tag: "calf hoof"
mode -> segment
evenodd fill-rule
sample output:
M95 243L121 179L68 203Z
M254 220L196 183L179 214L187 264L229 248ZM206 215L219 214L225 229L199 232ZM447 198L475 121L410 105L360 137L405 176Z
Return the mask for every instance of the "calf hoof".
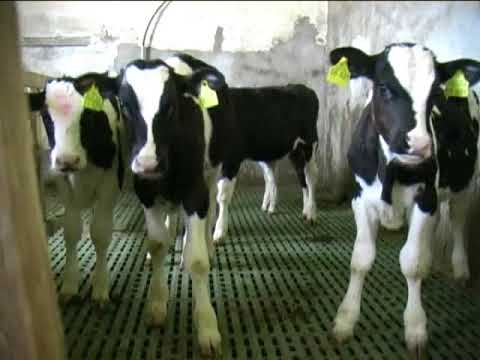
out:
M104 309L110 301L108 288L106 291L105 290L101 289L103 290L93 290L92 295L92 300L96 305L99 309Z
M167 302L156 301L152 302L149 302L147 305L145 322L148 327L160 327L163 325L166 318L167 310Z
M273 215L275 212L275 210L273 209L269 209L268 211L268 215Z
M65 283L62 287L59 295L59 299L62 304L66 304L71 302L77 298L78 296L78 285L71 285L67 283Z
M204 329L199 331L198 338L200 349L201 354L203 357L212 358L221 357L221 336L218 329Z
M61 292L58 297L59 301L60 304L65 305L75 302L79 301L80 300L80 296L76 293L65 293Z
M415 346L408 349L408 358L412 360L423 360L428 358L427 353L426 347L424 344L420 345L420 344Z
M406 341L410 359L426 359L426 352L427 334L425 328L422 326L417 326L416 328L412 329L406 333Z
M224 234L219 234L215 233L213 237L213 244L216 245L222 244L224 240L225 236Z
M353 337L353 329L352 327L337 321L336 321L332 332L333 336L338 344L342 344L349 340L349 339Z

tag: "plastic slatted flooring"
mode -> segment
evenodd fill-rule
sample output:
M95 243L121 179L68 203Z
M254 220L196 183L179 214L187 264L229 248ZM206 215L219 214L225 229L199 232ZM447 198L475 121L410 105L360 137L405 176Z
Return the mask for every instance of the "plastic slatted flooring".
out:
M319 219L315 225L306 225L301 218L301 192L285 188L280 189L276 213L271 217L260 210L262 191L258 189L237 189L232 203L230 233L224 244L216 248L216 258L210 276L210 291L222 335L223 359L405 359L406 354L403 336L403 311L406 300L406 284L399 267L398 256L403 240L403 234L380 233L375 264L366 281L360 319L353 339L341 346L336 344L329 335L333 318L348 283L350 258L355 231L353 217L349 207L319 207ZM78 246L82 277L80 300L61 306L69 358L85 360L104 359L182 359L199 358L199 352L192 320L192 291L189 276L178 268L182 248L179 238L164 262L169 271L168 280L170 292L168 315L163 329L148 329L144 322L145 303L151 275L150 264L145 261L146 250L143 214L134 194L124 194L115 211L116 228L124 228L123 232L115 232L109 255L113 303L103 310L97 309L89 299L91 288L90 277L95 261L93 246L85 234ZM447 280L434 277L424 283L423 296L430 336L429 353L432 359L480 359L480 303ZM63 230L59 230L49 240L51 259L58 290L61 286L64 261ZM50 211L58 210L58 206L51 202Z

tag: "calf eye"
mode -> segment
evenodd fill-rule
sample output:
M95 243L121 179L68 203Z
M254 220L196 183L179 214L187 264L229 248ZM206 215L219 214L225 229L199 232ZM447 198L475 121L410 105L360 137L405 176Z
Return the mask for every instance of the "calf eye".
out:
M377 90L381 97L387 100L391 100L393 96L393 93L389 87L385 84L378 84L377 86Z

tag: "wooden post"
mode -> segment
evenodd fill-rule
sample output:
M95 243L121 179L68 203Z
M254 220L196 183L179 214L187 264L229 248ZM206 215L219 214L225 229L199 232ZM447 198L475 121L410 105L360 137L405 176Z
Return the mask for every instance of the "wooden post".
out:
M2 64L0 74L3 84L0 90L0 162L3 166L0 175L0 360L38 360L43 359L60 360L65 358L62 323L56 301L56 294L49 262L46 236L40 210L38 186L33 153L33 144L26 98L24 95L20 53L18 45L18 31L17 16L14 2L7 2L0 7L0 42L2 46Z

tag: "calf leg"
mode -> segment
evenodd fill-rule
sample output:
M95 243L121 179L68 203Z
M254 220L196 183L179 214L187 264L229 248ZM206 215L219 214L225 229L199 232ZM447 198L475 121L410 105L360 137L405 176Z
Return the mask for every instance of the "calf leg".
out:
M312 155L306 164L305 169L305 175L308 192L307 197L306 213L306 217L307 221L314 222L316 219L316 209L315 190L318 172L316 162L312 152Z
M302 216L306 219L308 218L309 208L309 194L306 180L306 176L305 171L306 163L305 144L299 144L289 153L289 158L295 170L300 184L302 188L303 201L303 205Z
M113 229L113 211L118 193L115 188L115 182L105 181L105 184L99 192L100 196L94 210L91 228L91 237L95 246L96 256L96 262L95 269L92 281L92 299L101 305L106 304L109 300L109 276L107 260L108 249L111 242Z
M64 222L64 237L66 252L66 258L64 272L63 283L60 292L63 301L68 302L74 296L78 294L80 279L80 274L77 255L77 246L82 234L82 223L80 211L75 205L67 203L63 220Z
M452 228L453 241L452 262L453 275L455 280L466 281L469 279L470 275L466 250L465 237L465 226L467 215L467 211L469 203L469 199L463 194L450 200L450 217Z
M354 213L357 230L351 261L351 272L350 279L347 291L337 313L334 323L334 327L333 331L337 341L341 342L352 336L354 328L360 314L361 300L365 277L372 266L375 258L375 243L378 231L379 221L377 214L373 208L369 208L369 204L363 198L359 197L352 201L352 208Z
M210 264L208 252L207 236L207 220L209 205L209 190L206 183L200 183L193 188L184 203L185 212L189 218L186 219L187 227L187 243L185 249L185 266L191 277L194 302L193 316L198 333L198 339L201 352L206 355L214 355L220 352L221 338L218 328L216 315L210 300L208 285L208 276L210 269Z
M149 326L161 326L165 320L167 309L167 305L169 293L163 263L165 257L172 240L168 230L165 225L165 221L167 213L163 207L155 203L152 207L144 209L148 237L147 244L151 259L153 273L150 285L146 313L146 321Z
M416 356L419 356L425 345L427 340L427 331L426 326L427 320L425 312L422 306L421 297L421 287L422 281L428 274L431 263L431 240L436 220L436 214L432 215L430 213L422 211L416 203L410 216L410 223L407 241L400 252L400 263L402 272L406 278L408 290L408 297L404 315L405 337L408 349Z
M267 211L271 214L274 213L277 200L277 190L275 178L275 171L276 163L277 162L273 161L268 163L264 162L259 162L263 172L265 183L265 189L263 201L262 206L262 211Z
M215 226L215 230L213 238L214 242L218 243L226 236L228 229L228 208L230 203L233 196L236 180L236 178L229 179L228 177L223 177L218 183L218 190L217 201L219 205L219 215Z

